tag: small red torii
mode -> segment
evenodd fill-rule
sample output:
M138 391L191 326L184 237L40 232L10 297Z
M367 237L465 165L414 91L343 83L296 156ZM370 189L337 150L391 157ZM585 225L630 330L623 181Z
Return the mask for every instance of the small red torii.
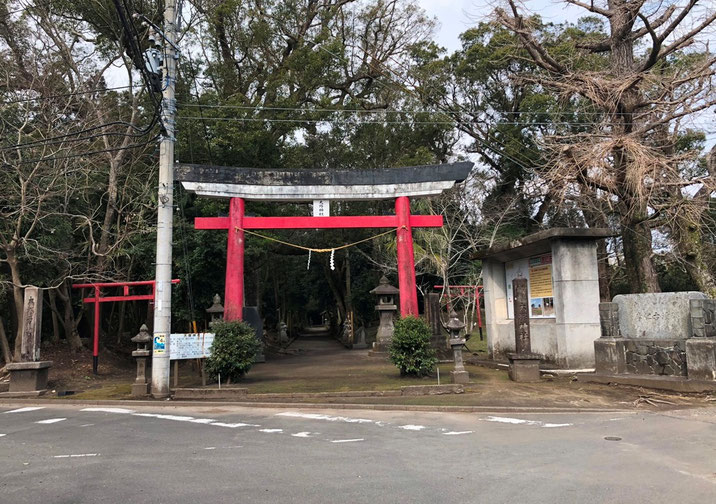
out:
M94 296L83 298L83 303L94 304L94 321L93 344L93 374L98 375L98 358L99 342L100 320L100 307L101 303L124 301L147 301L154 302L156 283L153 279L149 281L115 282L108 282L77 284L73 284L71 288L80 289L90 288L94 290ZM151 286L151 294L139 294L129 295L129 288L140 286ZM119 288L123 288L122 295L108 296L101 296L101 289L106 288ZM180 283L180 279L174 279L171 284L176 284Z

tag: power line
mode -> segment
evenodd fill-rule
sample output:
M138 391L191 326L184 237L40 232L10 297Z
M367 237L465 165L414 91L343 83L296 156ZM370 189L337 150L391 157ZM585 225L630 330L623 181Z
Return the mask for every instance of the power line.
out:
M124 85L122 86L108 87L91 89L91 90L73 92L69 93L38 97L14 100L0 103L1 106L36 101L47 101L57 99L96 93L107 91L112 91L124 89L129 89L135 87L134 85Z
M3 162L3 166L11 166L23 164L35 163L75 158L93 155L102 153L113 152L128 149L138 148L154 142L160 137L156 136L144 142L132 144L122 147L110 148L85 152L63 156L53 156L28 160L17 161L12 163Z

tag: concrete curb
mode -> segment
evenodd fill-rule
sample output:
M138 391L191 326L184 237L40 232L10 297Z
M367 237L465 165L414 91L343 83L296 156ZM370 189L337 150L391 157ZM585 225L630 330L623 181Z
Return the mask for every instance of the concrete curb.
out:
M441 406L407 405L338 403L254 402L226 401L182 401L156 400L113 400L45 399L18 399L14 400L0 400L0 406L29 405L61 406L67 405L93 407L102 406L122 406L127 407L136 406L162 408L195 407L235 407L277 409L308 409L402 411L440 412L453 413L602 413L618 413L635 412L635 409L619 408L595 408L549 407L497 406Z

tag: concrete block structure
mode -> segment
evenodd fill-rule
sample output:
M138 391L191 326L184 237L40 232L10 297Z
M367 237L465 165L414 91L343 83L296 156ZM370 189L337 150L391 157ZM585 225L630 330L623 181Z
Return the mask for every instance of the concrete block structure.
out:
M507 354L515 351L512 279L520 277L527 278L530 305L531 352L543 355L544 359L565 368L594 368L594 341L600 337L599 290L596 247L598 240L614 235L611 230L599 228L584 229L570 228L554 228L536 233L508 244L480 251L474 258L482 260L488 350L491 358L506 361Z

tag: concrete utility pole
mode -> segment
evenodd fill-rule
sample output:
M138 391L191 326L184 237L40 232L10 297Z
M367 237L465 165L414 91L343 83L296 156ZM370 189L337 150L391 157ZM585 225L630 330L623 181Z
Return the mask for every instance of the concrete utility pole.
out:
M173 232L173 202L175 123L176 104L175 99L176 69L176 0L165 0L162 81L163 94L162 101L162 120L165 131L160 143L156 261L156 290L153 332L153 353L151 390L154 398L163 398L169 396L170 363L169 344L171 325L172 236Z

